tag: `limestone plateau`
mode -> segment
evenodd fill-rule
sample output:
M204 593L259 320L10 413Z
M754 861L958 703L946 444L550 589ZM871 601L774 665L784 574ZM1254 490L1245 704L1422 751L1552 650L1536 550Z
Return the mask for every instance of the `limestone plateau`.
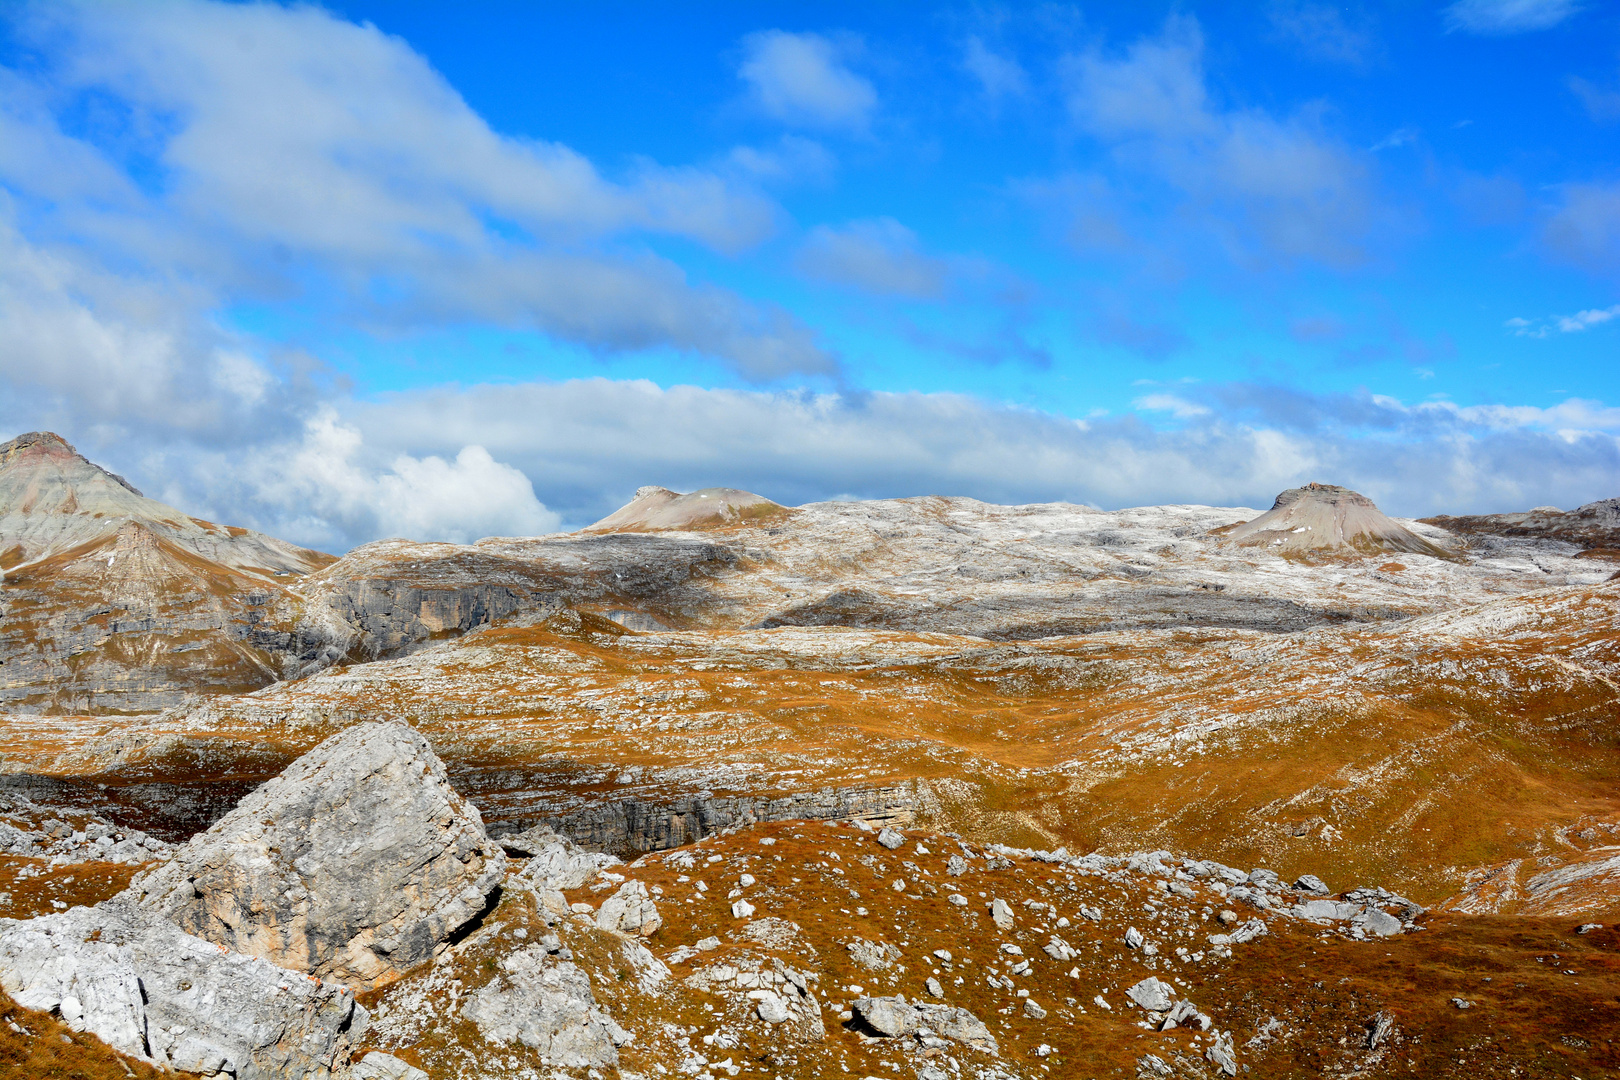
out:
M1323 483L1282 492L1269 509L1185 505L1103 512L1069 503L1010 507L944 497L784 506L740 489L641 489L626 507L578 533L453 545L385 539L335 558L151 501L48 432L0 447L0 1075L282 1077L371 1080L820 1077L1016 1080L1053 1077L1591 1077L1620 1074L1620 500L1479 517L1391 519L1361 493Z

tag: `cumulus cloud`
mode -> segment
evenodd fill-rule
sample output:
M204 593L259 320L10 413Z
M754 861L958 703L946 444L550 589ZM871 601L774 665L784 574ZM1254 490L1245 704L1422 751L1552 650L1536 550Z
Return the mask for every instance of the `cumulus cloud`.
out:
M363 433L328 408L309 420L297 438L265 445L249 462L234 469L231 480L251 517L285 536L313 546L343 549L358 541L396 535L417 540L467 543L490 535L537 535L557 530L560 519L537 499L530 481L519 469L495 460L481 444L465 442L453 456L394 454L369 445Z
M1210 94L1203 67L1204 41L1196 20L1172 16L1161 34L1136 41L1119 55L1094 50L1069 58L1067 104L1076 125L1109 148L1116 168L1129 177L1136 217L1131 226L1151 229L1153 221L1174 220L1173 234L1185 233L1189 218L1226 253L1245 262L1313 260L1339 266L1361 262L1376 210L1364 159L1322 131L1309 114L1280 119L1258 109L1222 106ZM1177 246L1174 235L1165 236L1166 246Z
M752 379L836 372L837 363L788 314L689 282L674 265L624 241L649 233L679 235L730 253L756 244L774 231L779 211L737 167L714 170L641 164L620 178L606 178L586 157L563 145L496 133L406 42L316 8L178 1L161 4L61 4L27 9L22 32L48 60L27 76L3 71L6 106L0 114L0 179L57 240L177 283L206 282L217 303L296 297L339 318L410 327L419 318L496 319L606 351L657 346L707 353ZM111 101L113 122L70 137L59 120L90 101Z
M788 124L824 128L864 130L879 102L873 84L847 67L847 47L819 34L769 30L748 35L743 41L744 58L737 74L747 84L752 102L767 115Z
M944 260L923 253L915 233L894 219L886 217L852 222L838 228L823 225L812 230L799 254L796 264L801 272L817 279L855 287L871 293L925 299L937 297L943 293L949 269Z
M1485 35L1509 35L1551 28L1561 23L1581 10L1584 5L1577 0L1457 0L1444 10L1446 30Z

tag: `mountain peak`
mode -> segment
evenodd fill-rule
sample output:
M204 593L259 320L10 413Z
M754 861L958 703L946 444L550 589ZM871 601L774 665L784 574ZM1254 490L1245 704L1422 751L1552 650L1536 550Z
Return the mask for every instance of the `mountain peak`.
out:
M754 493L732 488L706 488L685 495L655 484L638 488L631 502L584 530L591 532L635 532L677 530L701 530L741 524L757 523L787 515L788 509Z
M0 474L12 469L53 462L62 465L73 463L81 464L110 479L137 497L144 497L141 492L121 476L96 465L78 453L75 447L57 433L46 431L22 434L0 445Z
M52 432L30 432L0 444L0 572L113 537L130 522L146 526L165 539L223 565L259 573L306 573L330 562L331 558L256 533L226 529L192 518L179 509L146 497L126 480L86 459L64 438Z
M1280 492L1270 511L1230 532L1229 540L1241 546L1262 547L1279 554L1315 551L1352 550L1371 553L1398 551L1442 557L1448 553L1386 516L1369 497L1340 485L1313 483Z

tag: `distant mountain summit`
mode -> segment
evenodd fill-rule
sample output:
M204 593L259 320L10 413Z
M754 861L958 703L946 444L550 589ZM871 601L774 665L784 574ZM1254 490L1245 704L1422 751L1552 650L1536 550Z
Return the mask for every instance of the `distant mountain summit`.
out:
M278 603L296 604L285 586L335 561L333 557L245 529L216 525L144 496L131 483L83 458L63 437L36 431L0 444L0 705L54 711L146 711L174 704L190 692L249 691L274 680L298 638L286 627L265 622Z
M607 517L587 527L586 532L627 532L703 530L743 524L757 524L791 514L789 509L756 494L733 488L706 488L685 495L660 486L645 486L637 490L631 502Z
M61 436L48 432L33 432L0 444L0 573L80 548L106 542L121 534L142 531L219 565L258 575L306 574L331 563L334 558L246 529L215 525L145 496L127 480L85 459Z
M1445 558L1449 553L1386 516L1373 501L1359 493L1337 485L1313 483L1280 493L1270 511L1230 531L1229 541L1241 546L1260 547L1278 553L1327 552L1337 550L1352 550L1366 553L1399 551Z

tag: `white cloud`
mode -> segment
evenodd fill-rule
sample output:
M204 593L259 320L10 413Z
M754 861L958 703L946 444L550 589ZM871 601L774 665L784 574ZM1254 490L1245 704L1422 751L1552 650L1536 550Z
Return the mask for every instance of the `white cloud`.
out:
M1137 408L1146 411L1167 412L1177 419L1188 419L1210 415L1211 411L1208 407L1187 401L1177 396L1161 393L1146 395L1135 399L1133 403Z
M823 35L769 30L748 35L743 42L745 56L738 75L748 86L752 100L764 113L785 123L815 127L864 130L879 101L871 83L847 67L844 48Z
M1559 330L1566 333L1583 331L1591 327L1603 324L1620 317L1620 305L1615 305L1608 308L1583 310L1572 315L1558 318L1557 323Z
M1129 179L1106 189L1117 202L1126 190L1141 219L1116 228L1124 236L1157 227L1170 230L1157 247L1167 251L1186 246L1189 220L1227 254L1243 261L1291 261L1304 258L1340 265L1361 262L1374 215L1373 199L1363 158L1321 131L1309 115L1280 120L1258 109L1223 108L1211 99L1203 68L1203 38L1196 20L1180 16L1169 19L1162 34L1136 41L1119 56L1095 50L1068 59L1068 108L1077 125L1110 148L1115 167ZM1075 212L1104 221L1111 215L1108 206L1089 205Z
M1029 93L1029 80L1022 66L1012 57L993 51L977 35L967 38L963 51L963 67L979 81L984 93L993 100L1023 95Z
M538 495L568 523L585 524L621 505L641 484L656 483L682 490L715 485L739 486L791 504L849 494L863 498L955 493L1000 502L1063 500L1118 506L1176 502L1263 506L1283 488L1326 475L1388 502L1393 513L1520 509L1539 504L1573 505L1612 494L1620 466L1620 409L1574 398L1552 407L1462 406L1440 401L1409 405L1387 398L1298 395L1266 403L1266 388L1223 388L1260 395L1245 404L1223 404L1221 386L1179 393L1177 399L1206 413L1185 416L1163 431L1137 417L1074 419L953 394L873 393L853 397L718 390L591 378L555 384L428 391L346 409L345 418L382 451L395 444L441 454L473 440L534 478Z
M176 1L162 4L60 4L29 8L22 31L46 59L27 76L1 71L8 92L0 123L0 182L33 202L33 218L107 262L136 265L168 286L206 281L214 304L298 296L342 320L410 326L418 319L498 319L602 350L666 347L707 353L753 379L836 372L837 363L787 314L716 289L689 284L680 270L632 242L641 234L669 232L733 253L772 234L780 211L742 170L639 165L619 179L605 178L588 159L562 144L505 136L491 129L406 42L315 8ZM93 143L63 135L50 108L70 113L87 99L113 100L128 126ZM146 193L129 178L138 169L147 174Z
M923 299L937 297L943 293L949 268L944 260L922 253L915 233L890 217L851 222L840 228L820 226L812 230L796 261L799 269L810 276L874 293Z
M339 420L335 412L326 409L307 423L300 441L271 446L249 466L242 478L255 486L251 496L261 518L268 513L290 538L317 545L347 546L342 542L388 536L465 543L490 535L537 535L557 530L559 518L538 501L528 478L520 470L496 461L482 445L464 444L452 459L398 453L384 466L373 461L360 430Z
M1551 28L1580 11L1584 5L1577 0L1457 0L1445 9L1445 22L1448 31L1460 31L1484 35L1508 35Z
M1545 338L1554 333L1578 333L1620 318L1620 304L1605 308L1589 309L1563 316L1552 316L1544 320L1534 321L1520 317L1509 318L1504 324L1515 336L1538 338Z

